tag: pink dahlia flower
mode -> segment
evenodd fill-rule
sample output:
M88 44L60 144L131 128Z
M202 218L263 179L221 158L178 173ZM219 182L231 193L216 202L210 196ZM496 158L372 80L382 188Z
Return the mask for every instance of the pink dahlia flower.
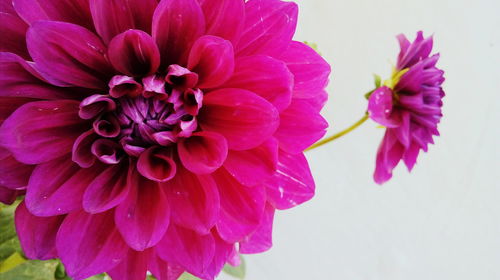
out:
M430 55L433 43L432 37L424 38L422 32L418 32L415 42L410 43L404 35L399 35L398 38L401 50L392 79L385 82L385 85L375 90L369 98L368 112L371 119L386 127L386 132L378 150L374 175L374 180L381 185L392 177L392 171L402 158L407 168L411 171L415 164L420 150L427 151L429 143L433 144L433 135L439 136L437 126L442 116L441 109L444 92L441 86L444 81L443 72L435 66L439 59L439 54Z
M275 0L60 0L0 0L1 7L0 99L1 113L0 142L1 148L0 179L1 191L8 189L12 198L18 192L26 191L26 197L16 212L16 227L24 251L29 258L38 259L60 258L72 278L81 279L103 272L109 273L113 279L144 279L148 270L160 279L176 279L184 270L204 279L213 279L227 262L242 254L262 252L270 248L274 209L288 209L309 200L314 195L314 183L303 150L324 135L328 123L318 114L324 104L330 67L316 52L303 43L292 41L297 19L297 4Z

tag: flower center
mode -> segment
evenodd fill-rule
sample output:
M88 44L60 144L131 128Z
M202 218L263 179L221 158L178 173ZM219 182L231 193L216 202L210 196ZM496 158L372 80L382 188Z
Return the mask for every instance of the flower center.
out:
M202 105L203 93L200 89L195 88L198 80L197 74L177 65L170 65L167 75L155 75L142 78L123 76L114 76L109 83L109 92L105 94L96 94L88 97L81 102L79 114L81 118L93 121L93 136L92 153L105 163L112 164L119 162L121 157L127 155L137 157L149 147L158 146L171 147L181 138L188 138L198 127L196 117Z

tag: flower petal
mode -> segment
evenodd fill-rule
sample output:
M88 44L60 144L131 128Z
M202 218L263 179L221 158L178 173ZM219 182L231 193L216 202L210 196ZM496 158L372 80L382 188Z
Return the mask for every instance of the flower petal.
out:
M204 279L215 279L219 275L221 271L233 252L234 248L235 248L233 243L229 243L223 240L219 235L216 230L213 230L212 233L214 240L215 245L214 256L204 275L199 275Z
M274 136L279 140L281 149L291 153L300 153L325 135L328 124L324 118L306 101L298 99L294 99L289 107L280 114L280 125Z
M232 44L230 42L219 37L207 35L201 37L196 41L191 49L188 60L188 68L199 75L199 81L197 87L202 88L213 88L221 85L230 78L234 70L234 52Z
M71 153L73 143L77 137L87 129L84 121L78 117L78 101L61 100L59 101L45 101L31 102L24 105L19 108L7 119L4 122L0 128L0 144L11 151L18 161L28 164L36 164L49 161L66 154Z
M148 270L159 280L175 280L179 278L185 271L180 266L171 264L163 261L157 254L155 249L154 252L150 254L150 259L148 263Z
M205 21L203 13L197 0L185 0L181 1L175 0L162 0L158 5L153 16L152 35L158 45L162 59L161 70L172 64L186 65L188 55L192 45L205 31Z
M273 137L259 146L252 149L240 151L230 151L226 160L224 163L224 168L242 184L248 186L253 186L263 181L274 174L276 171L278 159L278 142Z
M286 2L278 0L251 0L245 3L246 14L245 19L245 25L242 36L235 49L238 56L261 54L278 57L287 48L295 32L297 22L298 8L297 4L293 2Z
M105 89L107 82L113 74L113 70L109 64L105 56L106 52L106 48L98 37L88 30L80 26L68 23L45 21L40 21L32 24L27 33L27 37L28 49L36 64L37 68L45 79L46 79L52 84L63 87L72 86L94 89Z
M32 24L37 21L46 20L66 22L76 24L92 30L93 26L90 12L88 0L60 0L56 1L50 0L12 0L15 10L27 23Z
M151 250L148 250L140 252L129 249L124 259L119 264L109 271L107 272L112 279L129 280L142 280L146 279L147 268L149 257Z
M331 70L330 65L312 48L302 42L292 41L287 49L279 59L283 60L293 75L294 81L293 98L311 98L316 96L322 92L329 82L329 77Z
M33 170L34 166L30 165L26 165L19 162L11 155L4 156L0 156L0 186L6 187L13 190L24 188L28 185L28 181Z
M89 0L90 8L92 15L93 21L96 27L97 32L106 44L115 36L129 29L138 29L150 33L151 31L151 23L154 11L158 4L156 0Z
M268 201L277 209L282 210L294 207L309 200L314 196L315 188L315 184L306 159L302 153L298 154L290 154L280 150L278 166L278 170L274 176L264 182L266 189Z
M224 162L227 156L228 151L226 139L221 135L217 133L207 131L195 132L191 137L182 139L179 141L178 148L179 157L184 166L189 170L197 174L207 174L211 173L220 167Z
M391 89L385 86L383 86L375 90L370 96L368 103L368 111L370 118L381 125L388 127L398 127L401 123L401 117L398 111L393 110L393 93Z
M382 184L389 180L392 176L392 171L396 166L399 162L403 156L404 152L404 147L397 139L394 129L388 128L386 132L377 152L376 163L376 167L374 173L374 179L377 184Z
M194 231L174 225L170 225L167 232L164 237L156 247L158 255L164 260L170 263L179 265L192 274L196 276L204 274L213 259L215 248L214 237L210 234L204 235L200 235Z
M0 77L0 96L15 97L24 97L44 99L70 99L80 97L68 89L64 89L53 86L47 83L30 64L20 57L12 53L7 53L1 52L0 55Z
M204 97L203 105L199 115L199 120L201 127L205 130L217 132L225 137L228 142L229 149L240 150L250 149L261 144L271 136L276 130L279 124L279 117L278 112L275 107L264 99L249 91L238 89L222 89L211 92Z
M167 181L171 179L175 176L176 170L176 164L171 157L172 153L168 150L164 148L158 147L150 147L140 155L139 159L137 163L137 168L140 174L145 177L151 180L159 182L163 182Z
M251 91L264 98L275 106L281 112L289 106L291 101L294 79L292 74L283 62L268 56L257 55L259 56L253 56L241 57L237 59L234 74L229 81L223 85L227 88L239 88Z
M115 226L113 211L108 211L101 214L89 214L83 211L71 212L66 218L57 233L56 244L58 255L64 265L69 276L73 279L84 279L110 270L126 258L126 254L129 249Z
M260 253L264 252L268 250L272 247L272 231L275 209L271 204L267 204L265 209L264 216L259 226L256 231L249 236L245 237L244 241L240 242L239 252L243 254L253 254Z
M63 157L52 161L38 165L31 176L26 195L26 205L32 214L39 216L50 216L64 214L80 209L84 192L102 166L96 166L84 169L72 162L71 158L67 157Z
M4 187L0 185L0 202L5 204L10 205L14 203L17 197L23 194L25 192L21 190L14 190Z
M219 189L221 207L220 210L220 218L217 224L217 229L221 237L228 242L237 242L241 240L246 236L256 230L261 221L265 206L265 191L264 187L260 185L249 187L242 185L235 179L224 169L220 169L212 174L212 175Z
M21 56L24 58L28 59L30 58L29 54L27 50L25 36L28 26L24 21L15 14L0 12L0 33L2 36L0 47L0 52L10 52Z
M202 9L204 13L207 27L206 34L220 37L230 41L234 44L236 43L241 35L241 32L244 26L244 20L242 20L245 16L245 8L244 1L238 0L199 0Z
M202 235L209 233L210 229L215 225L219 215L219 196L217 188L212 178L208 176L198 175L192 173L180 166L176 175L172 180L164 184L164 189L167 193L172 211L171 215L173 222L181 226L195 231Z
M129 191L132 187L127 180L127 175L129 166L126 162L116 165L112 165L105 169L90 183L83 196L83 208L88 212L93 214L106 211L120 204L127 196Z
M130 189L127 198L117 206L115 214L115 219L118 229L129 246L135 250L142 251L157 244L163 237L169 225L170 217L170 205L168 204L166 195L158 183L144 178L136 171L132 171L129 179Z
M56 246L56 235L63 221L65 216L42 217L38 217L29 212L24 201L16 209L15 217L16 231L18 235L23 252L26 256L31 259L47 260L57 257Z
M160 55L156 44L149 34L139 30L129 30L118 35L111 40L108 51L108 56L113 67L118 71L129 76L146 76L155 73L160 63Z

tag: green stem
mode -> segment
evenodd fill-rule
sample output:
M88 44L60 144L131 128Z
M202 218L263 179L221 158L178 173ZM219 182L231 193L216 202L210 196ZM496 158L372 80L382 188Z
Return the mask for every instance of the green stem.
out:
M314 149L328 143L333 141L347 134L355 129L365 122L369 118L367 113L361 119L348 128L337 133L329 137L323 139L317 142L305 150L308 151Z

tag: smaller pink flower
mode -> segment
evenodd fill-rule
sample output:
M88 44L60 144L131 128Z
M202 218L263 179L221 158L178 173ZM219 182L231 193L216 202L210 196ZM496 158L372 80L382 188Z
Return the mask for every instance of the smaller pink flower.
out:
M392 171L402 159L410 172L415 164L420 150L427 151L429 143L433 144L433 136L439 136L437 126L442 116L441 109L444 92L441 86L444 81L444 72L435 66L439 58L439 54L430 55L433 43L432 37L424 38L421 30L412 44L403 34L398 36L401 49L393 76L380 87L375 90L369 97L368 112L371 119L386 127L386 132L377 152L376 167L374 174L374 180L379 184L386 182L392 177Z

